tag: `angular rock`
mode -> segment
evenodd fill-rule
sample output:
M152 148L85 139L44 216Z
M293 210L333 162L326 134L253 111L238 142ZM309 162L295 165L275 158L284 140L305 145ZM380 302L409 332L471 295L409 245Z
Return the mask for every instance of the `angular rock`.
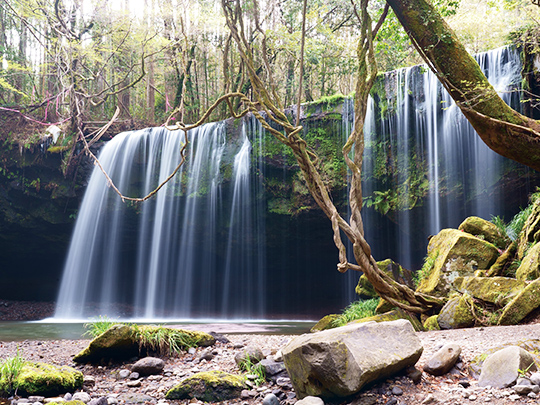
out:
M196 398L205 402L219 402L240 397L242 390L247 389L243 377L219 371L211 371L205 372L197 373L192 376L185 379L179 384L167 392L166 399L185 399Z
M435 353L429 360L423 369L426 372L435 376L440 376L446 374L454 366L458 359L461 353L461 347L454 343L449 343L444 346Z
M525 288L527 284L522 281L507 277L482 277L469 276L457 278L454 283L454 287L461 293L467 293L475 298L501 306L505 306L509 302Z
M496 388L503 388L508 387L514 384L519 376L520 370L536 371L536 367L533 356L525 350L517 346L509 346L488 356L483 364L478 384L482 387L489 386Z
M139 360L132 366L131 371L134 372L139 373L140 376L145 376L150 375L159 374L164 370L165 363L162 359L154 357L146 357Z
M540 279L537 279L528 285L513 299L506 305L498 321L498 325L513 325L517 324L527 316L531 312L540 306Z
M470 296L466 294L452 298L447 302L441 310L437 318L437 321L441 329L454 329L465 328L474 326L475 320L474 316L470 308L473 304Z
M411 270L405 269L397 263L393 262L390 258L382 261L377 262L379 269L387 274L395 280L412 288L414 288L414 284ZM355 291L361 299L377 298L378 296L373 287L365 275L361 275Z
M424 349L410 322L401 319L394 321L377 323L372 322L353 324L325 331L298 336L282 349L287 370L290 376L297 396L301 399L307 396L315 396L323 398L347 397L356 393L365 385L373 381L390 376L416 363Z
M507 236L503 235L497 226L491 222L475 216L467 217L459 226L458 229L485 240L491 243L501 249L504 249L512 242Z
M58 366L50 364L35 362L26 362L16 380L17 392L20 395L36 395L48 397L75 391L83 387L83 374L79 371L67 366ZM6 393L10 391L6 388L7 381L3 379L0 382L0 392Z
M255 364L262 360L264 357L262 350L258 347L250 345L243 348L235 355L235 362L241 369L245 369L245 366L248 361Z
M538 279L540 276L540 243L536 243L526 254L516 272L516 279L522 281L529 281Z
M391 311L383 314L380 314L352 321L351 323L362 323L374 321L375 322L381 322L394 321L399 319L403 319L409 321L412 325L415 331L424 331L423 325L414 314L406 312L400 308Z
M267 377L275 375L284 371L285 371L285 366L283 362L278 362L268 359L264 359L260 361L260 363L264 368L265 370L265 374Z
M452 283L459 277L472 276L477 269L483 270L488 269L495 261L499 254L498 250L493 244L475 237L471 234L453 229L444 229L431 239L428 246L428 258L425 263L431 263L431 265L426 271L426 277L422 279L417 289L420 292L432 295L441 296L447 296L449 292L453 289Z
M311 329L310 331L312 332L316 332L333 328L333 322L341 315L335 314L329 314L320 319Z

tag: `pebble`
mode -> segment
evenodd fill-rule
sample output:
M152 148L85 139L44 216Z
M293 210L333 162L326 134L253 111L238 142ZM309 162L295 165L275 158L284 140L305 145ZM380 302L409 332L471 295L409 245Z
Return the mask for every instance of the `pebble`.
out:
M403 391L399 386L398 388L397 386L392 388L392 394L398 396L399 396L403 395Z
M264 398L262 404L265 405L280 405L280 402L278 398L273 394L267 394Z

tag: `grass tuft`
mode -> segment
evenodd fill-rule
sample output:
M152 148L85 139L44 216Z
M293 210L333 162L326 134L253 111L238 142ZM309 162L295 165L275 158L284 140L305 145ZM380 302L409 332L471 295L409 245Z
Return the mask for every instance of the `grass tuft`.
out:
M359 300L351 303L344 309L342 314L332 322L332 327L338 327L343 326L352 321L368 317L375 315L375 310L379 302L380 298L374 298L367 300Z
M84 329L88 329L83 336L88 336L94 338L100 335L109 329L113 326L117 324L127 324L125 323L110 319L106 316L101 316L101 314L98 318L94 318L91 322L84 324Z
M246 352L246 359L239 364L240 369L246 372L246 374L250 374L256 376L256 377L253 381L257 387L263 384L266 380L266 374L264 366L259 362L253 362L249 355Z
M19 349L17 347L17 351L16 356L5 359L0 365L0 391L4 391L9 394L16 393L18 386L17 379L21 372L26 362L19 353Z

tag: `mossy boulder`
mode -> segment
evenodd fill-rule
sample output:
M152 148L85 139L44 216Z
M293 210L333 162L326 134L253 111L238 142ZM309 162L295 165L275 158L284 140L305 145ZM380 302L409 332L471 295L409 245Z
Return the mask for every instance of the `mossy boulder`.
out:
M414 283L413 282L412 272L404 268L390 259L387 259L382 261L377 262L379 269L387 274L398 282L413 288ZM377 298L378 296L372 285L364 274L360 278L355 291L361 299Z
M474 326L475 318L471 309L473 304L471 295L466 294L459 296L455 296L448 301L441 310L437 318L438 325L442 329L452 329L465 328Z
M316 332L333 328L333 322L341 316L338 314L329 314L320 319L310 330L312 332Z
M520 265L516 271L516 279L524 281L530 281L538 279L540 276L540 243L537 243L529 249L522 261Z
M45 363L35 362L26 362L12 386L17 389L18 395L36 395L48 397L75 391L83 387L83 374L79 371L67 366L58 366ZM0 383L0 393L9 393L10 389L5 380L1 378Z
M498 321L498 325L515 325L522 321L527 315L540 306L540 279L537 279L529 284L515 297L505 306L501 315Z
M196 331L161 327L152 325L132 326L121 324L113 326L91 341L89 345L73 358L74 361L80 363L106 363L110 360L124 360L148 353L157 351L159 344L156 347L147 345L141 337L143 335L151 335L162 336L170 332L177 335L177 344L181 347L184 341L197 346L208 346L215 343L215 338L207 333Z
M166 399L175 400L195 398L205 402L219 402L234 399L240 397L241 391L246 388L245 381L242 376L232 374L220 371L210 371L197 373L192 376L185 379L179 384L167 392Z
M403 319L409 321L412 325L415 331L422 331L424 330L423 326L416 316L403 310L403 309L398 308L383 314L378 314L373 316L355 320L349 323L350 324L370 322L370 321L381 322L394 321L399 319Z
M495 262L499 254L498 249L492 244L465 232L453 229L444 229L431 239L428 245L428 257L425 262L429 264L428 268L423 269L424 275L417 289L420 293L444 297L454 290L453 283L458 277L472 276L478 270L486 270Z
M439 330L441 329L438 322L438 315L432 315L425 320L423 324L424 330L428 331L433 330Z
M138 356L139 349L134 328L127 325L119 324L113 326L92 340L89 345L73 358L74 361L80 363L94 363L105 362L111 359L122 360Z
M455 280L454 285L457 291L470 294L472 297L501 306L505 306L509 302L516 296L526 287L526 283L512 278L504 277L478 277L471 276L467 277L460 277Z
M509 238L501 232L499 228L493 223L481 218L474 216L472 216L467 218L459 225L458 230L463 231L492 243L492 244L501 249L505 249L511 242Z

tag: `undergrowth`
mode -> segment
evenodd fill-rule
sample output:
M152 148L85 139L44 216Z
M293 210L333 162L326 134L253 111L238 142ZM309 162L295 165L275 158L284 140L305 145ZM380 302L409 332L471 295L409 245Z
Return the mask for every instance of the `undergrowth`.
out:
M18 389L17 379L21 372L26 362L19 353L19 349L17 347L17 352L15 356L5 359L0 365L0 391L3 391L9 394L16 393L17 387Z
M360 300L353 302L347 306L339 316L332 323L332 327L338 327L343 326L352 321L368 317L375 315L375 310L379 302L379 298L373 298L368 300Z

